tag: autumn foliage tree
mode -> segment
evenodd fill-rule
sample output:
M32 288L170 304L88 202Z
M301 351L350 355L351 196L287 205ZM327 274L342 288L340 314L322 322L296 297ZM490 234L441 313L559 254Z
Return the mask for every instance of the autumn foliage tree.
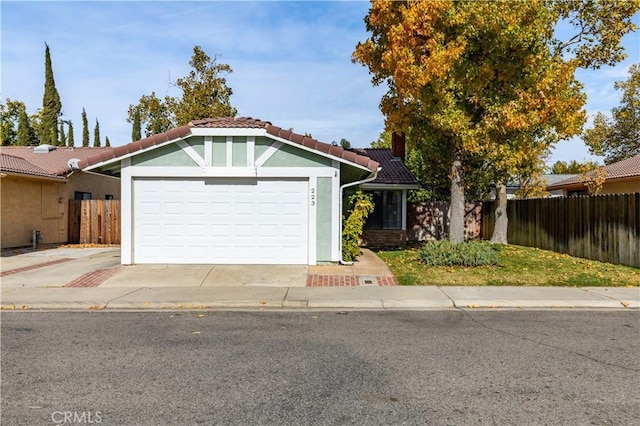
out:
M462 243L464 235L465 162L478 161L487 164L500 190L496 213L496 232L492 240L506 243L506 193L503 185L509 178L535 166L556 141L578 134L586 118L582 109L585 99L581 84L574 78L577 67L594 67L615 62L623 57L618 45L621 36L634 27L629 18L637 9L637 2L612 6L599 2L556 2L540 1L518 2L461 2L441 0L404 2L373 1L365 22L371 37L356 46L352 59L368 67L375 85L386 83L389 88L380 105L389 129L400 132L409 127L425 134L424 149L443 153L450 166L450 241ZM563 19L578 28L578 36L562 41L554 38L554 28Z

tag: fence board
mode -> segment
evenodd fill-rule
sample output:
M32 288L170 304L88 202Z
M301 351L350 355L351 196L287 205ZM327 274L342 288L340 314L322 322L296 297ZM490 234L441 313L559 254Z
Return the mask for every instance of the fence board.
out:
M617 194L596 196L564 197L524 200L508 200L507 212L509 220L508 233L509 242L514 244L539 248L591 259L640 267L640 193L634 194ZM493 213L495 202L483 202L481 236L485 239L490 238L494 225Z
M120 231L121 216L120 212L121 206L120 200L69 200L69 225L68 242L74 244L120 244L121 238L121 229Z

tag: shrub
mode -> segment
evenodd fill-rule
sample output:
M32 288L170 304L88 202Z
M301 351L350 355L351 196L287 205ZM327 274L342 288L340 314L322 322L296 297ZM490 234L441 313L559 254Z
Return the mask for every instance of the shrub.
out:
M458 244L454 244L447 240L441 240L439 241L427 241L424 245L420 253L420 260L428 266L462 266L471 267L495 265L499 262L496 250L488 242L472 241Z
M342 237L342 256L344 261L354 261L360 253L359 242L363 232L364 225L369 214L373 211L374 207L371 194L366 194L358 190L355 194L349 197L349 205L351 209L349 216L344 222Z

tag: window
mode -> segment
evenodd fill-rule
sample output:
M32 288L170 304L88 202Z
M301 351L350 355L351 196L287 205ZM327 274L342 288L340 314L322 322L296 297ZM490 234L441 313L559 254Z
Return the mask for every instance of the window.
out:
M79 191L75 191L74 194L74 200L91 200L92 198L92 193Z
M589 194L588 190L584 189L586 190L578 190L568 191L567 196L570 197L580 196L589 195Z
M105 196L105 200L113 200L114 198L115 197L111 194L106 194Z
M374 210L369 216L365 225L364 229L402 229L402 191L371 191L375 205Z

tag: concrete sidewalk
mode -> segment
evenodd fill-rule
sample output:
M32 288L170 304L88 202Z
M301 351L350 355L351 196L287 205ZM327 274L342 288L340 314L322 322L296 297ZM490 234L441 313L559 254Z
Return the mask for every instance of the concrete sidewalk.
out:
M624 309L640 309L640 288L602 288L598 287L582 288L550 287L448 287L426 286L372 287L290 287L238 286L232 287L142 287L134 288L112 287L80 288L11 288L2 290L0 303L4 310L38 309L65 310L88 310L205 309L380 309L453 309L494 308L539 309L555 308Z

